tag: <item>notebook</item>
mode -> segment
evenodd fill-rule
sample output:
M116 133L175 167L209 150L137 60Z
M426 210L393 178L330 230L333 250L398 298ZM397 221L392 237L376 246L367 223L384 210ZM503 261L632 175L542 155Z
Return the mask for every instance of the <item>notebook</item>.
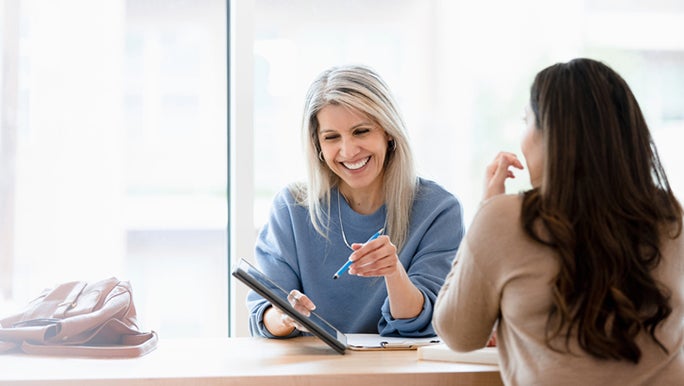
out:
M428 345L438 344L440 341L438 337L415 338L381 336L378 334L369 334L349 333L351 334L346 334L348 342L348 348L352 350L364 351L381 350L415 350L421 347Z
M445 343L440 343L438 344L418 347L418 358L422 360L441 361L480 364L487 364L498 365L498 351L496 347L488 347L468 352L458 352L451 350Z

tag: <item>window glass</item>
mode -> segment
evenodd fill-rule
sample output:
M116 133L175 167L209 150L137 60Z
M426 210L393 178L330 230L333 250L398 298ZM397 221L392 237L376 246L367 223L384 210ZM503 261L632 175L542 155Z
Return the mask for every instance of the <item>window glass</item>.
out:
M603 61L620 73L631 86L645 114L673 189L679 197L684 197L684 175L679 168L684 162L684 154L678 149L684 138L684 39L684 4L665 0L650 1L647 6L636 0L621 1L605 0L596 1L574 0L551 2L536 0L507 1L425 0L330 1L310 0L254 0L253 57L254 93L254 233L267 221L271 200L287 183L306 178L300 130L305 93L312 80L323 70L333 65L359 63L374 67L393 90L406 122L420 174L437 182L461 199L467 228L476 211L481 197L485 167L500 150L513 151L523 161L520 144L524 130L522 116L534 75L544 67L578 57L590 57ZM507 182L507 191L514 194L531 186L526 171L515 171L516 178ZM246 324L246 316L237 316L236 323Z
M476 211L482 190L484 168L499 150L513 151L522 157L519 144L523 133L522 114L534 74L548 65L582 56L602 60L619 72L632 87L647 117L674 189L684 196L684 174L676 169L684 160L675 147L684 129L684 36L679 32L684 21L684 6L668 1L650 2L647 10L636 1L596 1L574 0L550 3L536 0L481 2L477 1L407 0L375 1L255 0L254 25L255 225L260 226L266 221L270 202L274 194L288 182L306 178L299 132L305 91L316 75L329 66L348 63L362 63L375 68L393 89L405 118L421 175L435 180L459 197L464 205L467 225ZM508 191L514 192L529 188L527 172L518 172L516 178L508 183Z
M134 299L143 328L156 330L163 338L225 335L227 331L227 238L226 7L225 0L176 1L128 0L88 1L4 0L1 13L3 51L1 159L3 175L0 214L1 311L21 307L43 289L64 281L91 280L114 276L132 283Z

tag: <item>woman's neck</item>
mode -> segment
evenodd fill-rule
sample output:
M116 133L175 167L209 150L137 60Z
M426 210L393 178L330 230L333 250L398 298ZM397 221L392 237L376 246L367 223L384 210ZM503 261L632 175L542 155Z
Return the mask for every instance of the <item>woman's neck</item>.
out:
M356 212L361 214L368 215L373 213L379 209L384 203L384 192L382 188L357 189L353 190L349 186L339 187L341 194L347 202L350 207Z

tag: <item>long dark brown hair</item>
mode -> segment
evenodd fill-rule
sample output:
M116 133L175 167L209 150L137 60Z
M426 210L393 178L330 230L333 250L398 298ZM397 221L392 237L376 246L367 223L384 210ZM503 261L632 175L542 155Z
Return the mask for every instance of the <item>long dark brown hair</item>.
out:
M542 185L524 194L521 220L527 233L536 240L556 249L560 258L560 269L553 283L553 306L547 322L546 342L553 350L552 339L564 337L566 350L572 336L576 336L580 347L594 357L638 362L642 355L635 338L644 330L666 352L665 346L655 336L656 327L672 313L669 290L652 277L652 272L662 259L660 248L662 237L678 237L682 230L682 208L672 192L648 128L637 101L623 78L603 63L583 58L550 66L537 74L531 87L530 104L544 142L545 160Z

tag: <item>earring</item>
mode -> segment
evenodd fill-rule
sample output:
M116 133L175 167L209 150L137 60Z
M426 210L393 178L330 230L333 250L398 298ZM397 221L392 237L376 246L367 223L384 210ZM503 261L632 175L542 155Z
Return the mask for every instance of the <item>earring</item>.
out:
M394 151L396 150L396 143L394 139L392 139L388 141L388 149L393 152Z
M324 162L325 161L322 153L322 150L318 152L318 159L322 162Z

